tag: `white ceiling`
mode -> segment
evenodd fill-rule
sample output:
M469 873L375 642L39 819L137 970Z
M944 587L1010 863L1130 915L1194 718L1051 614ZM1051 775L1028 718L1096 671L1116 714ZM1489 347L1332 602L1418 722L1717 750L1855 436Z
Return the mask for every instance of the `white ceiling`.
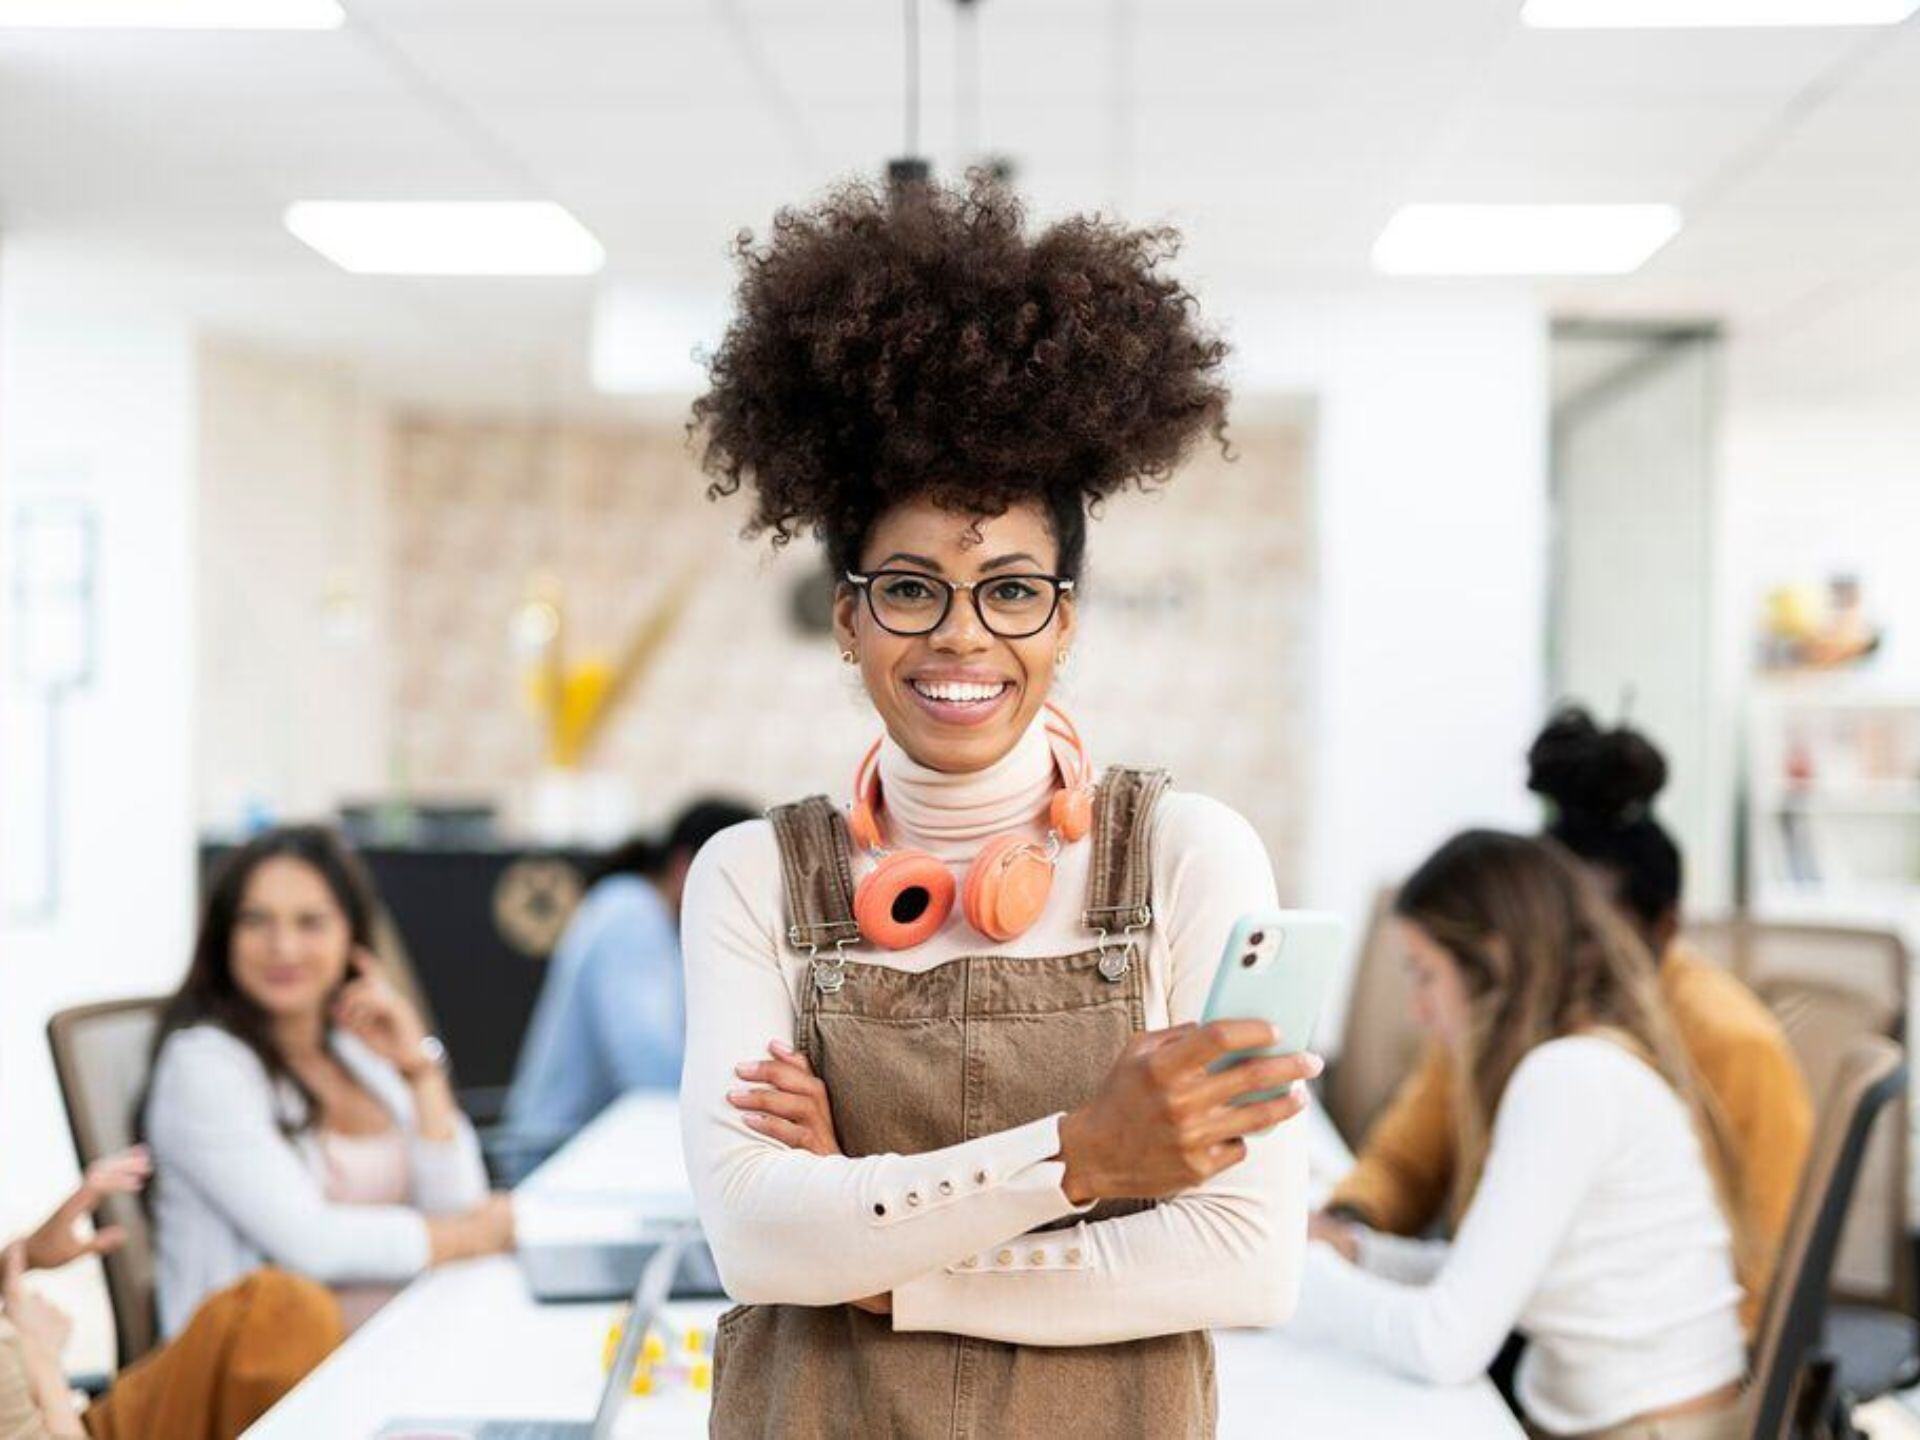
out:
M902 147L902 0L347 0L348 27L328 33L0 32L0 231L15 257L192 314L221 331L351 359L396 394L486 404L574 404L583 396L594 281L376 279L340 274L281 229L280 210L293 199L557 198L607 244L610 278L707 293L725 284L729 237L846 171L872 170ZM1853 384L1920 370L1920 23L1884 30L1579 32L1523 30L1513 0L980 0L980 126L985 148L1011 154L1040 213L1107 204L1187 229L1186 272L1213 297L1372 284L1367 249L1392 209L1408 200L1674 201L1688 213L1683 235L1636 276L1545 287L1560 311L1726 320L1731 330ZM956 15L947 0L923 0L924 136L938 170L955 170Z

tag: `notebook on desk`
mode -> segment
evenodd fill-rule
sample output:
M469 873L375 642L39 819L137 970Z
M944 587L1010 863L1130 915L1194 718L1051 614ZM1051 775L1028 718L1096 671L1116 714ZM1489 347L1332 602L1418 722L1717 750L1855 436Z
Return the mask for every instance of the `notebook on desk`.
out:
M375 1440L611 1440L618 1415L630 1391L633 1373L645 1337L667 1297L689 1241L671 1237L652 1247L632 1292L632 1309L601 1393L592 1422L541 1419L395 1419L377 1431Z

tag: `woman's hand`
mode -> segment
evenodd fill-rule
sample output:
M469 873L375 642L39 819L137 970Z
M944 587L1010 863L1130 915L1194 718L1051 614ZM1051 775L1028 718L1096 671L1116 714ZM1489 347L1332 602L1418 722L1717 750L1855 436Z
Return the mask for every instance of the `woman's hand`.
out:
M1359 1264L1358 1232L1354 1225L1329 1215L1323 1211L1314 1211L1308 1219L1308 1239L1322 1241L1352 1264Z
M1324 1065L1311 1053L1255 1058L1210 1075L1207 1067L1232 1052L1260 1050L1279 1042L1272 1026L1257 1020L1221 1020L1198 1026L1189 1024L1136 1036L1112 1067L1094 1098L1062 1119L1059 1156L1066 1169L1062 1189L1076 1206L1100 1198L1158 1199L1194 1187L1245 1157L1245 1136L1268 1130L1299 1113L1307 1101L1301 1082L1319 1075ZM1282 1098L1235 1106L1236 1097L1289 1084L1295 1088Z
M740 1079L759 1082L764 1088L738 1088L728 1093L728 1101L743 1112L746 1125L793 1148L824 1156L841 1155L824 1082L814 1075L807 1057L777 1039L769 1043L770 1060L743 1063L735 1068ZM892 1301L890 1292L851 1301L852 1307L877 1316L891 1316Z
M41 1226L19 1242L25 1268L48 1270L59 1268L85 1256L110 1254L125 1242L124 1228L113 1225L85 1234L81 1227L108 1196L116 1194L138 1194L152 1174L152 1161L144 1147L136 1147L101 1158L87 1167L80 1185Z
M755 1131L794 1148L824 1156L841 1154L825 1084L813 1074L808 1058L777 1039L769 1044L770 1059L736 1065L735 1074L743 1080L758 1082L761 1088L743 1087L728 1092L728 1102L745 1113L744 1122Z
M412 1005L388 979L382 962L365 948L356 948L349 961L349 978L334 1000L332 1015L334 1023L355 1036L410 1081L436 1066L421 1051L426 1031Z
M460 1214L429 1217L427 1221L430 1263L436 1265L450 1261L506 1252L514 1248L516 1230L511 1195L494 1191L474 1209Z

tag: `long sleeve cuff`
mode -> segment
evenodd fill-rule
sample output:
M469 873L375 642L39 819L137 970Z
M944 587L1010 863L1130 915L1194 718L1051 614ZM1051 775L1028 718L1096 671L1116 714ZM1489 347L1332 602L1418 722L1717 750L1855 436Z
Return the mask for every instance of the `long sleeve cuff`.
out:
M1027 1196L1036 1201L1034 1224L1091 1208L1091 1203L1075 1207L1063 1193L1064 1165L1058 1158L1060 1115L1056 1113L993 1137L992 1155L980 1156L978 1145L964 1145L916 1156L902 1157L886 1171L870 1197L870 1222L877 1229L931 1217L956 1204L993 1191L1001 1203L1018 1209Z
M1064 1196L1057 1114L999 1133L928 1153L841 1159L764 1146L756 1139L751 1160L732 1174L707 1177L713 1192L701 1200L709 1237L727 1291L744 1303L831 1304L896 1288L962 1257L1001 1245L1049 1221L1084 1211ZM833 1266L820 1264L822 1249L836 1254Z

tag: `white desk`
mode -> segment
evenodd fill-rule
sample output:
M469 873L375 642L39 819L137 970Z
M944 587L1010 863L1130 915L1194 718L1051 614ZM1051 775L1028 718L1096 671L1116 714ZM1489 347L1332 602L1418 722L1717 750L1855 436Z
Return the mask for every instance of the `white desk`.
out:
M530 1299L513 1259L498 1257L443 1267L418 1279L247 1433L247 1440L354 1440L399 1415L590 1418L600 1389L602 1340L619 1306L539 1306ZM1488 1383L1441 1389L1403 1380L1353 1356L1298 1344L1276 1331L1219 1333L1220 1434L1228 1440L1269 1440L1273 1436L1384 1440L1417 1433L1431 1440L1516 1440L1522 1433ZM637 1232L640 1213L684 1213L688 1205L673 1104L655 1097L634 1096L607 1112L524 1183L518 1192L523 1229L532 1237L618 1238ZM698 1437L706 1434L706 1398L687 1390L630 1400L619 1427L622 1437ZM710 1325L720 1306L670 1306L682 1320Z

